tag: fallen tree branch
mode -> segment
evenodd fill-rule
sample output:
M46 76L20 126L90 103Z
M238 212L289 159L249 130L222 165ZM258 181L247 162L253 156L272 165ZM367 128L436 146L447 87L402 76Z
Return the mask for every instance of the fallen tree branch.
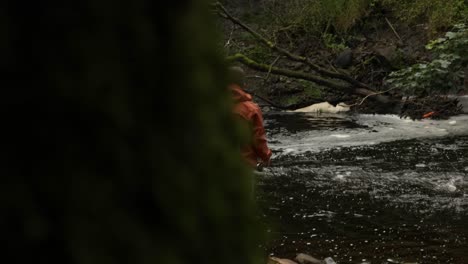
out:
M270 72L274 74L305 80L313 82L320 85L325 88L330 90L335 89L343 92L356 94L362 96L373 96L372 98L382 103L388 103L392 100L388 97L380 94L368 89L362 88L356 88L351 85L345 85L327 80L313 74L296 71L274 67L270 67L270 65L262 64L255 61L242 54L238 53L234 55L227 57L228 62L232 62L236 61L242 63L248 67L255 70L265 72Z
M270 65L262 64L255 61L242 54L238 53L234 55L227 57L228 62L238 61L251 68L259 71L266 72L270 72L274 74L306 80L310 81L328 88L333 88L341 91L345 91L350 92L353 87L348 85L343 85L333 82L329 81L318 76L302 72L285 69L274 67L270 67Z
M331 78L338 79L345 81L356 86L365 88L370 89L365 83L360 82L345 74L333 72L323 68L315 64L306 57L296 55L284 49L279 47L275 44L261 35L238 19L231 15L227 10L219 1L214 4L220 11L218 13L220 16L231 21L239 26L254 36L258 40L265 45L271 49L285 56L294 61L300 62L308 65L311 69L320 74Z
M393 100L387 96L382 95L381 93L377 93L374 91L369 90L362 88L358 88L354 90L356 94L363 95L368 97L373 98L378 101L385 104L388 103L389 103Z
M372 97L370 96L375 96L383 94L392 90L396 88L391 88L385 91L378 92L369 94L365 96L365 97L361 99L360 103L353 104L351 105L347 105L350 107L355 106L359 106L363 104L367 98Z

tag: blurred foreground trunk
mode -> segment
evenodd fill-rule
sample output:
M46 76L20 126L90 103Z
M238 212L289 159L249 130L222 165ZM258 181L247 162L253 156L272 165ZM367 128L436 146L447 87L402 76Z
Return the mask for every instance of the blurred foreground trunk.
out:
M6 244L2 258L17 263L49 262L54 263L237 263L253 263L257 255L260 229L255 220L253 200L249 199L250 174L242 165L237 150L239 134L231 119L229 98L224 88L224 62L216 53L212 21L206 1L113 1L99 0L55 2L51 1L24 2L9 0L0 3L0 10L2 98L1 108L2 118L0 207L2 211L0 231Z

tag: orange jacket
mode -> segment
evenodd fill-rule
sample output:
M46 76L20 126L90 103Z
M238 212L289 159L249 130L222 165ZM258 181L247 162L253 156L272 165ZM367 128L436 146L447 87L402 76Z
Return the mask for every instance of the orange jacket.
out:
M252 128L252 143L242 147L242 154L245 159L252 168L256 166L259 160L266 164L269 164L272 153L269 147L268 149L265 131L263 124L263 117L260 108L252 100L252 96L244 91L237 85L230 85L230 89L233 95L235 102L233 112L249 123Z

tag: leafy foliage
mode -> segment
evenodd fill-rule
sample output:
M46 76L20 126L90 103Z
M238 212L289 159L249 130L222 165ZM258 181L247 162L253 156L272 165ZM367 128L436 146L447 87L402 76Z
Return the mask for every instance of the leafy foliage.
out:
M467 64L468 60L468 28L465 24L460 24L455 26L453 31L447 32L443 38L439 38L429 43L426 48L434 52L434 58L431 62L416 64L405 69L391 73L387 82L392 87L399 89L406 94L411 95L423 96L430 94L444 94L455 91L461 87L464 75L463 71Z
M347 47L344 42L342 38L341 41L336 35L327 33L324 33L322 37L323 42L326 47L336 53L338 53L346 49Z
M431 33L434 33L439 30L450 26L466 17L467 13L467 2L464 0L416 0L412 1L404 0L382 0L383 6L392 10L397 17L402 21L410 24L415 23L428 23L429 28Z
M436 53L440 55L450 53L458 55L468 61L468 26L464 24L458 24L454 26L453 31L447 32L444 37L432 41L426 45L427 50L432 50Z

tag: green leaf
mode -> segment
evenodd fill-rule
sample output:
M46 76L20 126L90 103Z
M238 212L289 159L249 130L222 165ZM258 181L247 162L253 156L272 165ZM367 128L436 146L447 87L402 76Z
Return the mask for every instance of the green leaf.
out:
M457 37L458 34L454 32L448 32L444 35L449 39L452 39L456 37Z

